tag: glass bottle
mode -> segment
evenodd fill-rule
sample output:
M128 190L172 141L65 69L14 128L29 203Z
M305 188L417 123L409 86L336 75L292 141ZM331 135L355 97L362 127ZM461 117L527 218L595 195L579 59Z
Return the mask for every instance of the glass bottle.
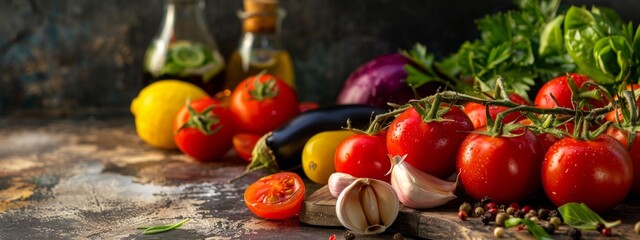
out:
M243 33L240 39L238 49L234 51L230 57L226 77L227 83L225 87L227 91L232 90L239 82L248 77L263 72L274 75L281 79L293 87L295 87L294 74L292 62L288 53L283 46L280 37L281 23L286 14L285 10L277 7L277 0L244 0L245 11L239 11L238 16L243 23L242 25Z
M219 52L214 38L209 31L204 18L204 0L166 0L164 18L160 30L148 47L145 54L142 85L145 86L155 81L166 79L176 79L192 83L202 88L211 95L215 94L222 90L224 85L224 76L225 60Z

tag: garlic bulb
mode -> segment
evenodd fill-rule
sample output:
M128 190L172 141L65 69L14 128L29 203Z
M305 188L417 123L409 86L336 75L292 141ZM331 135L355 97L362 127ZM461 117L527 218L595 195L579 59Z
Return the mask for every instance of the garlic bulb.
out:
M395 220L399 211L399 203L397 195L391 186L386 182L374 179L364 178L358 178L341 192L336 203L336 213L339 220L343 226L358 234L376 234L384 232Z
M402 156L390 156L393 165L391 172L391 184L393 188L397 193L399 199L405 206L418 209L431 208L440 206L457 197L453 193L457 186L457 182L450 182L442 180L418 169L405 162L406 155Z
M328 181L328 187L330 192L333 197L338 198L340 194L343 190L357 179L358 178L346 173L336 172L332 174L331 174Z

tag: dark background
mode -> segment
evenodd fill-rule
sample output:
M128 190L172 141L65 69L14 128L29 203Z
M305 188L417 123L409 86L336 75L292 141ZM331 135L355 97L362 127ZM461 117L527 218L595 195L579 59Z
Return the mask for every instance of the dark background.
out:
M126 113L131 100L140 89L142 57L149 41L158 31L163 14L164 0L111 0L107 1L71 0L0 0L0 89L0 116L48 112L67 114L79 112L107 113L112 112ZM289 12L283 23L283 39L294 61L297 82L301 100L319 102L324 104L333 102L349 73L363 63L379 55L409 48L416 42L426 43L428 50L439 56L450 54L463 42L478 37L473 20L489 13L514 8L512 1L505 0L281 0L279 4ZM240 34L240 24L235 12L242 7L242 0L207 0L205 13L209 27L217 41L223 55L227 58L236 45ZM634 0L580 0L565 0L563 4L609 6L617 10L627 21L640 22L640 1Z

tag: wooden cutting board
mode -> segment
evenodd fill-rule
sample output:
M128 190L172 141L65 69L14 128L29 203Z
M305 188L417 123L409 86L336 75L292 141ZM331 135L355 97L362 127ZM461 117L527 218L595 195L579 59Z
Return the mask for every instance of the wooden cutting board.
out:
M487 226L483 225L479 218L470 217L467 221L462 221L457 217L458 207L465 199L457 199L446 205L435 209L419 210L401 206L398 217L390 229L408 236L431 239L489 239L494 238L493 231L497 225L493 222ZM299 216L301 222L311 225L329 227L338 227L342 226L336 216L335 209L336 199L330 194L327 186L323 186L306 199ZM624 204L617 208L612 215L623 220L623 224L614 228L614 238L619 239L640 239L640 235L633 233L633 225L640 220L640 207L637 202L633 204ZM535 239L525 230L505 229L505 237L515 239ZM563 226L553 235L554 239L571 239L567 236L568 226ZM598 239L602 238L596 231L583 231L583 239ZM613 238L603 238L608 240ZM631 212L636 214L627 214Z

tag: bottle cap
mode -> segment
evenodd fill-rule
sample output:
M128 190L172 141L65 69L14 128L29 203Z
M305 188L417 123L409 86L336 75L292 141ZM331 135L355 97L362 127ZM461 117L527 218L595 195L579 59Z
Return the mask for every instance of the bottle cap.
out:
M243 22L243 27L244 31L249 32L256 32L260 33L271 32L275 32L278 14L278 0L244 0L244 7L245 11L243 14L244 21Z

